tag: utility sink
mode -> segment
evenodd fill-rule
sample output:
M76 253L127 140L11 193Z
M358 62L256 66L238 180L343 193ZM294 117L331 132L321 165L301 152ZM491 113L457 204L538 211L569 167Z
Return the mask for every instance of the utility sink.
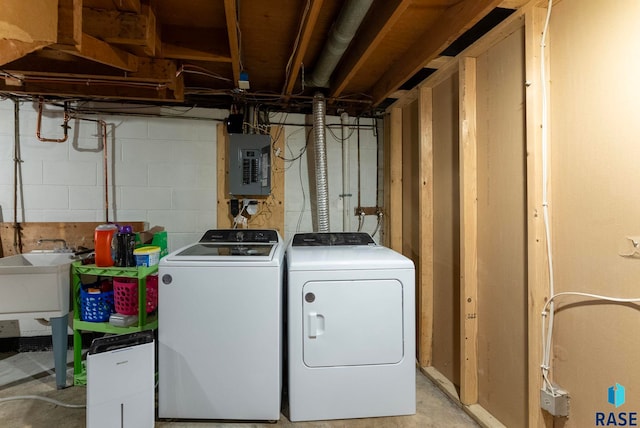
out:
M44 252L34 252L0 258L0 310L0 320L16 319L17 316L39 318L61 317L69 313L70 293L70 264L74 261L72 253Z
M57 389L66 388L67 327L70 302L70 265L74 260L72 253L49 252L33 252L0 258L0 320L11 320L25 318L49 318L52 329L52 337Z

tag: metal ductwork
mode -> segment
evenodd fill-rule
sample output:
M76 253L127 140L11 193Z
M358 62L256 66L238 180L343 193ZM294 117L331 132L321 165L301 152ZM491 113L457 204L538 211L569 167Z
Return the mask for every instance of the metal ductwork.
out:
M374 0L347 0L344 5L328 36L327 40L315 66L314 70L307 84L309 87L328 87L330 77L350 43Z
M315 162L316 196L316 222L317 232L329 232L329 205L327 171L327 162L325 132L325 126L326 108L324 95L320 93L315 93L313 100L313 119Z

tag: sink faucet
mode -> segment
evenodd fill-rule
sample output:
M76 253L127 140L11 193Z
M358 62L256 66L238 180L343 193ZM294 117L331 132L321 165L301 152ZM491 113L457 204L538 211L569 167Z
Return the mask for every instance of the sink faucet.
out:
M40 245L44 242L60 242L62 243L62 247L54 250L57 252L64 252L68 250L67 244L65 240L57 238L53 239L48 239L42 238L44 239L39 239L37 242L38 245Z

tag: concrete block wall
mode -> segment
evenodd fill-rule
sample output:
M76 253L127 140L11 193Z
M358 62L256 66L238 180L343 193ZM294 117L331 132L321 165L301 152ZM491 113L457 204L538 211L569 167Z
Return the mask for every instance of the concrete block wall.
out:
M313 137L306 138L312 128L301 126L289 126L284 127L286 131L285 152L285 199L285 235L288 240L296 233L313 231L313 215L310 207L316 203L309 191L310 170L313 171L315 165L310 165L306 153L296 160L305 148L309 151L313 150ZM378 130L374 128L376 124L373 119L361 119L359 136L356 128L356 118L349 118L351 128L348 136L349 152L349 175L350 185L347 194L351 194L349 201L350 231L358 230L359 220L354 211L358 204L358 193L360 193L360 204L364 207L376 207L378 184ZM330 231L344 231L342 211L344 204L342 181L342 136L339 117L329 116L326 120L327 128L325 136L327 155ZM271 123L283 122L303 125L305 117L301 115L289 115L285 120L278 116L271 119ZM366 216L361 231L372 234L375 230L377 220L376 216ZM358 191L358 137L360 141L360 191ZM379 232L373 237L378 242ZM380 147L382 142L380 135Z
M163 225L168 232L170 252L198 240L206 229L217 227L216 204L217 199L216 166L217 125L229 114L224 110L145 107L101 104L99 109L114 113L84 116L90 119L102 119L108 124L107 140L109 192L109 221L143 221L151 225ZM24 202L18 206L18 222L54 221L58 222L105 221L103 142L96 122L70 120L69 140L62 143L43 143L36 139L37 103L23 99L19 104L20 146ZM285 237L286 242L297 232L313 231L309 185L309 171L306 153L295 161L305 146L310 127L304 127L306 116L274 114L271 119L272 124L284 124L286 141L285 160ZM0 221L13 222L14 178L14 101L0 99ZM331 231L342 231L342 148L339 117L328 117L326 133ZM362 206L376 206L378 144L373 119L361 119L360 124L360 200ZM358 219L353 213L358 201L358 161L357 150L358 132L353 128L350 137L350 155L351 231L358 230ZM48 138L62 138L62 108L47 105L42 117L41 136ZM20 336L50 335L50 329L34 321L21 320L19 324ZM16 330L15 322L0 322L0 337L14 337ZM376 218L367 216L362 230L371 233L375 230ZM169 114L180 117L136 116L122 113ZM314 150L311 141L306 149ZM350 124L355 125L355 118L350 118Z
M211 117L222 119L226 111L208 112L209 120L168 119L117 115L103 116L85 116L90 119L103 119L107 124L107 136L109 208L108 214L109 222L146 221L150 226L161 225L170 231L169 244L174 250L201 237L202 231L216 226L216 123ZM30 101L20 102L20 144L24 201L24 210L18 209L18 220L30 222L47 221L106 221L104 182L103 143L98 123L71 119L68 141L63 143L44 143L36 139L37 106ZM14 106L11 100L0 101L0 218L4 221L13 221L13 208ZM62 137L62 108L46 106L42 119L41 136L49 138Z

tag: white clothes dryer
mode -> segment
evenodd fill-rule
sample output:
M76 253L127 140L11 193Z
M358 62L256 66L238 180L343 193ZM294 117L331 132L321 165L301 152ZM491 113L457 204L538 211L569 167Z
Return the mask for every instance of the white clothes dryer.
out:
M160 261L159 270L158 339L159 395L158 412L159 418L200 419L259 420L275 421L280 418L282 381L284 245L276 230L231 229L233 230L208 230L200 241L171 253Z
M392 250L376 244L367 233L296 233L287 250L288 344L288 382L289 420L294 421L325 420L416 414L415 382L415 269L411 260Z

